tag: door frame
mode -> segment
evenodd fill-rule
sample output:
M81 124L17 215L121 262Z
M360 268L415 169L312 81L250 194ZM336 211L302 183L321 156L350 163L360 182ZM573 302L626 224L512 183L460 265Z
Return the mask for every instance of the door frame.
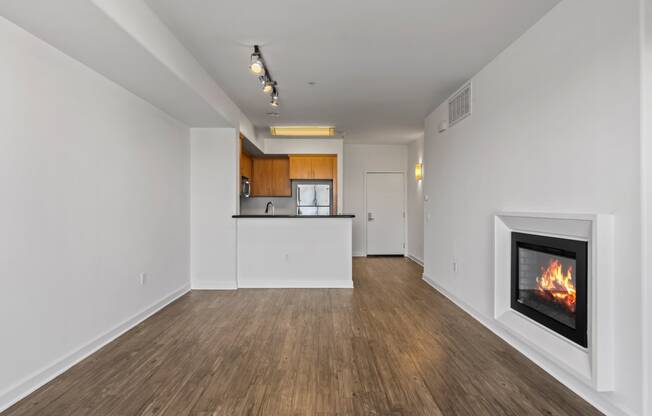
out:
M364 212L362 217L364 233L364 252L365 256L368 256L368 235L367 226L368 222L367 215L368 217L367 202L367 179L369 174L401 174L403 177L403 194L402 203L404 216L403 214L403 255L407 257L407 223L408 219L407 206L407 176L405 170L364 170L363 185L363 208Z

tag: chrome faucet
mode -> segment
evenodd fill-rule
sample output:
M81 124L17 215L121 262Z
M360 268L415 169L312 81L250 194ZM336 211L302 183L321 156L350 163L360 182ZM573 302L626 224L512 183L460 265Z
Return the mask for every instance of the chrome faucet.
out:
M265 213L266 215L267 213L268 215L270 206L271 206L271 211L272 209L271 215L275 215L274 209L274 205L272 201L269 201L266 206Z

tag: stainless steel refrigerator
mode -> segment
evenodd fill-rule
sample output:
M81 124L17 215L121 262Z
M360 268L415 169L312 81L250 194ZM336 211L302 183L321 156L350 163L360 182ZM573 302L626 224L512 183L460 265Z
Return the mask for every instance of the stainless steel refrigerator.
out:
M330 183L298 183L296 192L297 198L297 215L330 215L331 209L332 192Z

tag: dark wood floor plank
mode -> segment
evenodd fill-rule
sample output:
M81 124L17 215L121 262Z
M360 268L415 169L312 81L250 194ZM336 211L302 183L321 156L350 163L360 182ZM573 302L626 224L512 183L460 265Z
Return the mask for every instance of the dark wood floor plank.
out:
M423 269L403 258L360 258L353 261L355 289L245 289L227 292L194 291L178 300L4 412L3 416L52 415L173 416L296 415L345 416L358 415L410 416L555 415L564 416L601 414L419 279Z

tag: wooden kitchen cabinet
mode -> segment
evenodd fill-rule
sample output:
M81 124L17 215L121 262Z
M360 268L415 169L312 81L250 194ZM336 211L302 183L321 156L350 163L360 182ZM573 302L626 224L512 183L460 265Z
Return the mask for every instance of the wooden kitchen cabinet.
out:
M319 156L311 158L312 169L312 173L313 179L333 179L332 160L335 158L328 156L325 157Z
M241 177L245 177L252 180L253 159L243 150L241 150L240 159L240 173Z
M338 190L337 175L337 155L291 155L288 157L256 157L252 159L252 172L250 177L251 185L251 197L292 197L291 179L304 180L333 180L334 200ZM241 161L241 168L244 161Z
M244 145L244 140L247 138L240 132L240 176L248 178L250 180L252 179L253 159L247 152Z
M286 158L253 158L252 181L252 197L266 196L283 197L291 197L291 187L289 173L289 160Z
M271 194L271 184L272 166L271 159L254 158L252 162L251 197L260 196L266 196Z
M281 159L272 159L272 193L276 196L285 196L290 197L292 194L291 184L289 174L289 158L283 158Z
M312 179L312 163L311 156L299 155L291 155L289 159L290 179Z
M334 160L337 161L337 156L333 155L290 155L289 159L290 167L290 179L300 179L317 180L321 179L326 180L332 180L336 175L336 171L333 170Z

